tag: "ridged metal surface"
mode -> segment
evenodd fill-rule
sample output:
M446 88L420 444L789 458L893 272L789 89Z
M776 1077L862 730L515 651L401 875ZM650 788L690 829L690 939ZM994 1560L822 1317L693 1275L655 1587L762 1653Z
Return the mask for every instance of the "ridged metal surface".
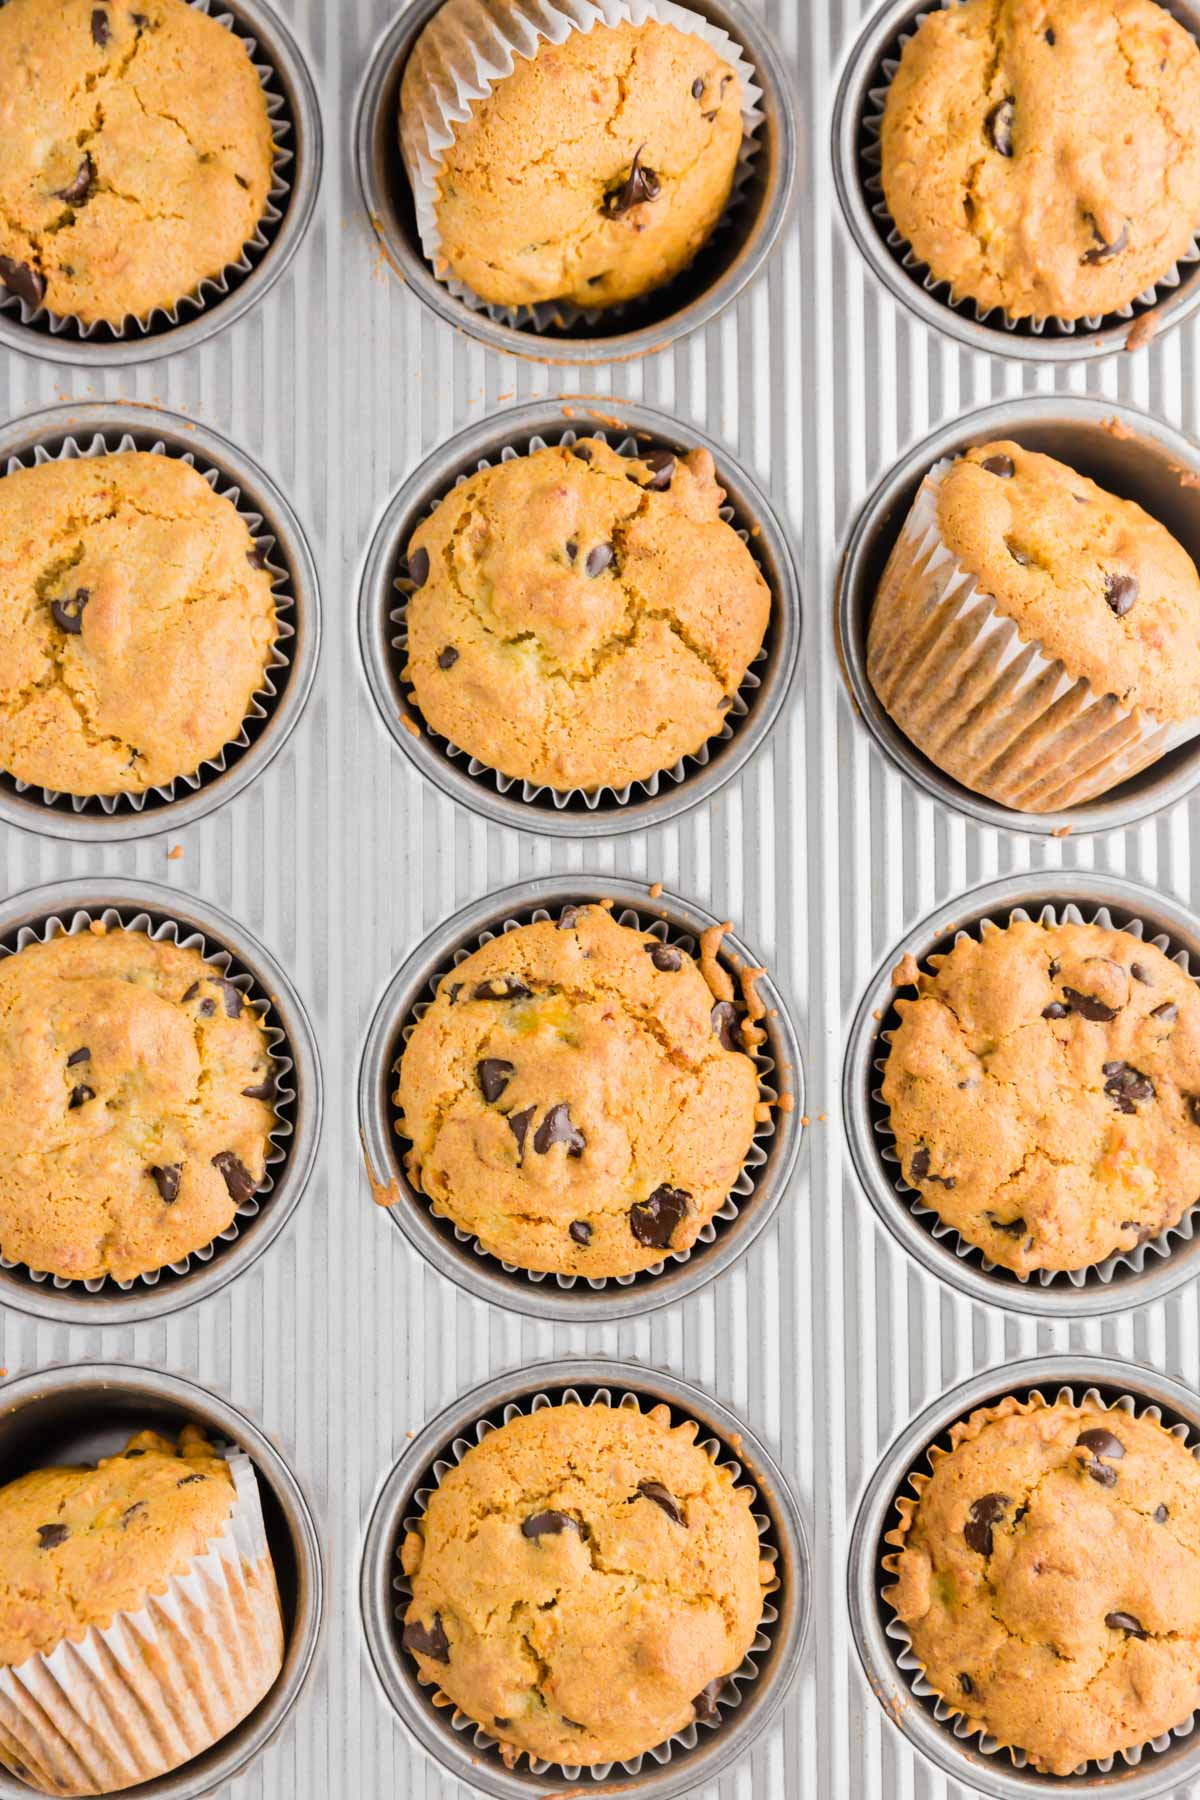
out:
M200 349L136 369L86 372L8 354L0 364L0 403L5 419L64 398L130 396L189 412L247 449L291 497L319 560L327 625L315 692L294 737L259 782L186 832L123 846L72 845L6 830L0 838L4 891L99 870L167 882L232 912L283 961L312 1012L328 1078L321 1167L286 1235L231 1288L163 1321L102 1331L0 1317L0 1362L16 1373L61 1360L129 1359L194 1377L244 1408L286 1453L314 1502L327 1558L328 1620L316 1678L280 1739L228 1790L238 1800L464 1796L404 1735L375 1682L362 1642L356 1593L362 1536L374 1499L409 1434L473 1382L554 1354L617 1356L653 1365L705 1387L752 1426L794 1481L814 1545L815 1615L805 1667L779 1721L702 1800L839 1800L850 1795L956 1800L966 1791L917 1763L861 1680L845 1621L845 1555L854 1502L888 1442L926 1402L979 1366L1068 1347L1142 1359L1195 1384L1200 1361L1196 1288L1112 1320L1053 1326L980 1307L916 1270L876 1222L842 1152L837 1110L843 1039L862 987L891 943L956 891L1016 870L1062 866L1113 870L1192 899L1196 800L1115 835L1047 840L968 823L904 781L854 717L834 652L833 597L838 556L862 499L902 450L942 422L1008 394L1061 391L1121 399L1195 433L1200 427L1196 323L1132 355L1076 367L1031 367L965 350L912 317L868 274L837 213L828 146L837 72L868 11L858 0L756 0L796 84L802 141L796 206L764 271L705 332L643 361L576 372L502 358L434 319L384 266L359 204L350 146L354 99L374 45L395 14L391 0L278 0L317 76L326 133L326 169L315 221L291 268L258 307ZM372 1204L359 1157L353 1090L359 1050L380 992L423 935L460 905L525 877L579 868L658 880L735 925L768 959L801 1031L812 1121L797 1179L771 1227L718 1283L638 1322L576 1328L524 1319L469 1298L426 1266ZM586 845L541 839L469 816L423 781L382 730L360 669L354 626L358 576L368 540L392 492L440 441L503 403L581 388L640 399L710 431L768 488L797 550L807 611L800 677L769 745L711 802L653 831Z

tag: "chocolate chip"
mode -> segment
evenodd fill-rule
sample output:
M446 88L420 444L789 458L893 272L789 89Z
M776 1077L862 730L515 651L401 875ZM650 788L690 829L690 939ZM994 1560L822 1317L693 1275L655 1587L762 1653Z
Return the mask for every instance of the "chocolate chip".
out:
M450 1660L450 1647L443 1627L440 1613L435 1611L432 1624L428 1627L415 1620L406 1624L403 1631L402 1640L404 1647L411 1652L447 1664Z
M476 1073L481 1091L486 1102L492 1104L501 1097L515 1072L515 1065L502 1059L488 1058L482 1060L477 1064Z
M194 1484L205 1480L204 1474L197 1472L179 1479L176 1483L177 1488L181 1488L185 1486Z
M1120 1009L1110 1006L1096 998L1064 985L1063 992L1072 1010L1091 1022L1110 1022L1115 1019Z
M42 1524L36 1528L39 1541L38 1547L42 1549L52 1549L62 1544L69 1537L69 1530L66 1525L58 1523Z
M211 1017L215 1015L216 1009L216 1003L211 997L206 997L200 1001L197 1010L198 1014L203 1017Z
M654 491L664 491L670 488L676 466L676 458L672 453L660 450L654 450L646 453L641 460L654 472L651 480L643 485L648 489Z
M702 97L705 87L705 82L703 77L697 77L693 82L691 86L691 93L692 97L698 100Z
M495 1715L493 1719L493 1723L496 1728L503 1729L510 1727L512 1722L510 1718Z
M454 1005L463 987L463 983L455 983L450 985L448 996L450 1005Z
M990 1213L986 1215L996 1230L1016 1238L1025 1234L1027 1227L1025 1218L1019 1215L1011 1220L1003 1221L996 1219L994 1215Z
M661 972L677 972L682 966L682 957L679 950L667 944L655 943L643 945L645 950L650 956L655 968Z
M970 1506L968 1522L964 1528L963 1535L968 1547L982 1556L990 1556L993 1548L993 1525L1001 1520L1010 1502L1008 1496L1000 1493L990 1493L974 1501Z
M518 1113L508 1116L507 1123L518 1145L518 1166L523 1165L526 1134L537 1109L531 1106Z
M1164 1002L1152 1009L1149 1016L1160 1020L1165 1024L1174 1023L1178 1015L1178 1005L1173 1002Z
M1137 1234L1137 1242L1139 1246L1149 1240L1155 1234L1152 1226L1141 1226L1140 1221L1134 1220L1121 1221L1120 1230L1125 1231L1134 1230Z
M1156 1508L1153 1516L1156 1522L1160 1523L1165 1523L1169 1516L1168 1509L1165 1504L1160 1503Z
M557 928L561 930L573 929L577 923L583 908L575 905L569 905L563 909L557 922Z
M257 547L245 553L247 562L253 568L263 572L267 566L266 558L263 552Z
M546 1112L534 1135L533 1147L536 1154L546 1154L553 1145L562 1143L567 1147L568 1156L574 1159L580 1158L586 1145L586 1139L582 1131L571 1122L568 1103L557 1103Z
M1004 479L1012 478L1015 473L1015 465L1012 458L1004 453L1000 453L984 460L981 466L987 472Z
M476 984L472 993L472 998L478 1000L520 1000L532 998L531 990L515 976L507 976L487 979Z
M242 1011L244 997L240 989L229 978L214 975L209 978L215 985L220 986L226 1016L230 1018L238 1018Z
M1142 964L1134 961L1130 966L1130 972L1135 979L1144 985L1150 986L1154 985L1152 977Z
M122 1529L127 1529L132 1519L147 1510L147 1502L139 1501L126 1508L121 1517Z
M1061 970L1061 962L1056 958L1052 958L1048 966L1048 974L1050 979L1053 980L1057 978Z
M1134 576L1126 574L1115 574L1110 572L1105 574L1105 596L1108 606L1117 617L1124 617L1132 607L1138 596L1138 582Z
M1193 1123L1200 1126L1200 1096L1190 1094L1187 1098L1187 1104L1190 1117Z
M1076 1446L1086 1448L1098 1457L1108 1457L1118 1461L1125 1456L1125 1445L1116 1435L1106 1428L1096 1427L1083 1431L1076 1440Z
M1081 262L1088 265L1101 264L1121 253L1128 247L1129 234L1127 224L1123 226L1118 238L1110 243L1104 241L1091 214L1084 215L1091 219L1093 235L1096 240L1095 246L1084 253Z
M1120 1061L1111 1061L1102 1064L1102 1072L1106 1077L1104 1091L1123 1113L1136 1114L1136 1102L1155 1098L1155 1088L1150 1078L1127 1063Z
M70 1068L90 1060L90 1049L84 1046L71 1053L66 1062L66 1066Z
M970 1695L974 1690L974 1685L969 1674L961 1671L958 1677L961 1689L965 1695Z
M66 596L60 600L53 600L50 605L51 614L56 624L65 632L71 635L80 635L82 630L82 614L90 598L90 590L80 588L72 595Z
M713 1032L717 1035L723 1048L729 1051L737 1051L741 1047L737 1037L738 1023L737 1009L732 1001L725 1000L716 1002L710 1013L710 1021Z
M1146 1640L1148 1636L1141 1623L1133 1614L1117 1611L1105 1615L1105 1625L1111 1629L1124 1631L1128 1636Z
M1047 27L1043 34L1045 40L1048 45L1052 47L1056 44L1056 34L1053 27Z
M705 112L700 116L707 122L712 122L718 115L719 108L715 108Z
M924 1146L919 1146L912 1157L911 1166L911 1178L915 1183L929 1181L941 1184L949 1191L956 1186L956 1177L945 1177L931 1173L929 1150Z
M34 308L39 307L43 301L46 286L44 278L28 264L6 256L0 256L0 279L12 295Z
M575 1730L582 1731L586 1729L584 1725L560 1713L561 1722L565 1725Z
M593 458L593 451L591 447L585 444L577 444L571 447L571 454L577 459L589 464Z
M107 14L102 8L96 8L92 11L90 24L92 40L96 46L102 48L106 46L109 40L110 30Z
M86 201L90 193L94 177L94 170L90 157L85 155L74 177L64 189L55 191L55 196L69 205L74 206L82 204Z
M576 1533L581 1539L584 1535L583 1529L578 1521L559 1511L548 1510L531 1515L524 1520L521 1528L523 1536L535 1540L547 1535L558 1535L568 1529Z
M149 1167L147 1172L155 1184L164 1204L173 1204L177 1198L181 1181L182 1163L166 1165L157 1165Z
M574 562L578 554L578 542L573 539L566 541L565 548L565 552L568 562Z
M605 543L594 547L589 552L585 560L585 572L588 577L595 578L601 573L613 562L614 556L613 545Z
M181 997L181 1003L186 1004L196 997L199 991L199 981L192 983Z
M256 1100L267 1101L274 1099L276 1088L275 1078L273 1074L268 1074L261 1083L242 1089L242 1096Z
M437 659L438 667L443 670L449 670L459 659L459 652L453 645L446 645L439 653Z
M636 1203L631 1206L629 1216L631 1234L646 1248L669 1249L674 1230L687 1215L690 1196L687 1192L664 1184L655 1189L644 1203Z
M1033 558L1022 548L1006 539L1006 546L1010 555L1019 566L1026 567L1031 564Z
M1106 1463L1094 1459L1084 1464L1084 1472L1098 1484L1107 1487L1115 1486L1118 1478L1116 1470L1112 1468Z
M711 1722L719 1716L718 1712L717 1699L724 1686L724 1677L718 1677L709 1682L693 1700L692 1704L695 1718L702 1722Z
M675 1524L685 1524L684 1512L679 1502L662 1483L651 1479L643 1479L637 1483L637 1493L658 1505Z
M73 1088L68 1103L68 1110L76 1110L95 1098L95 1091L89 1086L84 1083Z
M1017 1509L1013 1520L1014 1526L1020 1523L1030 1510L1029 1503L1024 1503Z
M417 589L423 586L429 574L430 562L427 550L423 547L419 547L410 552L407 560L409 576Z
M1010 96L997 103L989 112L986 119L986 129L989 140L1000 155L1010 159L1013 154L1013 128L1015 113L1015 100Z
M569 1234L573 1241L585 1247L590 1245L592 1237L592 1226L585 1220L576 1220L569 1226Z
M1054 1001L1043 1010L1041 1015L1043 1019L1057 1020L1068 1016L1069 1008L1060 1002Z
M240 1160L232 1151L223 1151L212 1157L211 1162L222 1176L231 1199L238 1205L245 1203L255 1192L257 1184Z
M130 1448L121 1453L124 1458L129 1459L142 1457L147 1454L146 1450L141 1448Z
M656 199L661 189L660 179L652 169L642 167L640 159L643 146L635 153L629 175L618 187L605 193L602 209L609 218L620 217L637 205Z

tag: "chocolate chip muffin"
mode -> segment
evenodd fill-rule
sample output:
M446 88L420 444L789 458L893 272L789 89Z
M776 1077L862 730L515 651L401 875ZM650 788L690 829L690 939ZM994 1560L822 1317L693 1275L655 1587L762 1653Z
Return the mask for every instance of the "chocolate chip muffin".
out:
M0 136L0 282L27 304L89 324L146 318L155 308L169 309L239 258L264 214L275 152L266 99L243 40L197 7L178 0L10 0L0 11L0 66L6 73Z
M702 37L656 20L569 30L561 43L531 33L527 19L507 0L447 0L417 40L402 82L400 132L405 161L414 184L434 183L433 211L440 251L437 273L455 277L487 303L515 307L563 299L592 310L631 300L666 283L690 263L715 228L729 200L743 135L741 82L735 69ZM476 71L510 59L497 46L520 43L509 73L494 81ZM446 99L457 84L480 94L466 106Z
M1192 732L1200 716L1200 577L1188 553L1157 519L1055 459L1005 439L978 446L931 469L895 544L875 599L868 631L868 676L880 700L905 735L938 767L968 788L1021 811L1046 812L1078 804L1110 790Z
M739 687L765 636L771 595L745 543L719 513L724 498L708 451L625 458L596 438L550 447L481 470L453 489L412 535L407 564L415 587L407 606L408 658L404 672L416 705L433 730L501 774L563 791L622 787L670 768L721 732Z
M133 1278L162 1268L213 1242L262 1183L274 1114L272 1069L263 1026L238 987L196 951L137 931L93 925L90 931L36 943L0 960L0 1253L17 1263L69 1279Z
M895 225L936 281L947 283L955 300L973 299L983 311L1000 308L1011 318L1091 319L1118 311L1171 272L1200 229L1200 46L1157 0L967 0L929 12L906 45L887 95L881 134L883 194Z
M908 957L893 977L918 995L896 999L899 1022L888 1049L882 1091L905 1179L941 1219L994 1262L1025 1277L1038 1270L1079 1270L1134 1248L1175 1225L1200 1196L1200 989L1164 952L1127 932L1086 924L1045 925L1018 918L977 938L963 934L947 956L931 958L925 970Z
M732 1000L716 997L690 956L660 938L617 923L603 906L568 907L558 919L518 927L483 945L442 981L433 1004L416 1024L399 1064L398 1130L410 1142L404 1165L432 1206L502 1260L530 1270L596 1277L631 1274L689 1247L727 1198L748 1153L760 1108L757 1066L740 1045L761 1035L741 1023Z
M1187 1721L1200 1704L1200 1471L1189 1449L1152 1418L1061 1398L1050 1406L1037 1394L1027 1403L1010 1397L953 1427L950 1452L930 1451L931 1474L911 1478L918 1497L897 1500L901 1523L887 1538L898 1549L884 1561L895 1581L884 1596L906 1627L926 1678L950 1708L1006 1748L1024 1750L1037 1770L1062 1777L1088 1762L1141 1746Z
M184 461L163 454L126 452L53 461L14 471L0 479L0 769L32 786L84 796L142 793L193 773L239 735L254 694L261 690L277 627L270 575L238 509Z
M508 1761L526 1755L569 1767L637 1757L699 1719L713 1719L725 1678L740 1666L755 1637L773 1567L762 1557L749 1494L695 1444L695 1425L671 1426L669 1411L562 1404L517 1417L488 1435L439 1481L417 1528L404 1539L401 1561L413 1588L402 1637L422 1675L501 1743Z

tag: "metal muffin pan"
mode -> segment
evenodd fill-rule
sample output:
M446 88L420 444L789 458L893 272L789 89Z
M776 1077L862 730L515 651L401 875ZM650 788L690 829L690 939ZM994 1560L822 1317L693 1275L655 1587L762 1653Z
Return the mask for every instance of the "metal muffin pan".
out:
M36 1469L89 1462L118 1453L135 1432L148 1428L175 1435L188 1422L199 1425L215 1440L234 1445L249 1454L257 1476L266 1530L279 1588L284 1628L284 1662L275 1683L257 1708L230 1733L202 1755L136 1789L147 1800L201 1800L238 1774L275 1736L300 1697L313 1662L322 1623L324 1596L323 1560L316 1523L300 1483L281 1454L257 1426L225 1398L178 1376L122 1362L54 1366L0 1382L0 1486ZM0 1768L0 1800L29 1800L32 1789Z
M979 1251L960 1256L953 1240L934 1236L932 1216L916 1216L894 1183L902 1180L898 1165L884 1161L881 1148L888 1141L886 1108L872 1096L883 1078L875 1064L888 1053L882 1034L895 1024L893 969L908 952L924 967L930 955L949 950L959 930L970 932L984 918L1003 925L1018 907L1035 919L1045 902L1058 907L1074 903L1086 916L1107 906L1118 928L1135 919L1145 923L1147 938L1163 933L1171 940L1169 954L1182 949L1189 954L1194 975L1200 973L1200 919L1169 897L1107 873L1047 869L997 881L950 900L912 929L878 967L862 998L849 1033L843 1071L842 1098L846 1132L855 1172L881 1223L917 1263L945 1283L977 1301L1045 1319L1079 1319L1147 1304L1200 1275L1200 1232L1188 1240L1173 1239L1169 1256L1149 1255L1140 1272L1120 1263L1106 1283L1089 1269L1083 1284L1024 1282L1004 1267L983 1268Z
M203 935L208 946L230 952L233 974L250 974L249 998L269 1001L263 1021L283 1032L283 1049L293 1065L285 1079L295 1098L280 1100L279 1115L291 1129L277 1141L284 1158L268 1166L274 1183L254 1217L243 1220L237 1238L214 1242L211 1260L196 1262L183 1275L164 1267L153 1286L135 1282L124 1292L109 1280L93 1294L77 1281L59 1289L50 1279L34 1280L26 1267L0 1267L0 1303L43 1319L78 1325L128 1325L165 1315L214 1294L255 1262L282 1232L302 1198L316 1158L322 1119L322 1072L315 1039L304 1005L281 965L244 928L215 907L173 889L146 882L100 875L38 887L0 902L0 955L14 950L24 928L40 931L47 920L58 916L66 925L78 910L95 915L113 907L126 923L145 913L154 925L167 920Z
M874 213L883 196L867 186L879 173L878 139L867 130L864 119L878 110L871 94L888 86L884 63L899 59L902 37L911 35L922 16L961 0L891 0L870 17L844 63L834 104L831 143L835 184L843 216L855 243L875 275L899 301L926 324L973 350L1028 362L1064 364L1102 357L1126 349L1141 320L1153 319L1153 337L1193 316L1200 301L1200 262L1184 263L1178 286L1165 288L1153 307L1135 304L1131 318L1108 314L1097 326L1080 321L1067 333L1050 320L1039 334L1027 319L1006 324L998 312L981 321L969 299L955 303L929 290L924 281L924 265L905 267L906 245L888 242L896 227ZM1200 40L1200 0L1157 0L1195 36Z
M760 1024L769 1035L763 1049L772 1066L764 1078L769 1088L792 1097L792 1110L773 1112L774 1132L755 1141L766 1158L760 1166L746 1165L753 1191L737 1198L737 1218L717 1221L712 1243L697 1242L684 1262L666 1258L660 1273L641 1272L626 1286L611 1278L595 1289L584 1279L569 1287L508 1267L432 1211L428 1198L410 1183L401 1160L394 1091L404 1029L415 1020L418 1005L432 997L431 981L454 962L456 950L474 951L482 934L502 934L507 921L529 922L535 914L556 917L565 905L613 900L616 918L628 909L637 913L646 926L663 919L673 939L694 938L718 921L668 892L650 896L647 885L615 877L549 876L484 897L447 920L404 962L382 997L369 1030L359 1070L359 1125L373 1191L395 1186L397 1198L385 1211L413 1246L442 1274L481 1299L522 1314L574 1323L630 1319L685 1297L729 1267L763 1231L786 1194L800 1204L793 1178L801 1146L804 1085L800 1046L782 997L767 975L755 984L768 1012ZM731 932L723 937L721 961L737 982L736 966L759 967L757 960Z
M1113 830L1135 824L1189 794L1200 781L1200 735L1179 746L1119 786L1089 802L1054 813L1034 814L1010 809L964 787L935 766L892 721L874 691L867 674L867 638L872 606L886 563L925 474L939 460L992 440L1008 439L1061 460L1119 496L1133 500L1171 531L1200 568L1200 509L1195 498L1200 475L1200 446L1172 427L1132 407L1079 396L1048 394L1004 400L944 425L907 452L883 478L860 511L841 558L837 584L836 625L838 653L857 714L885 755L925 792L973 821L1011 831L1048 836Z
M645 1407L667 1404L674 1424L692 1419L721 1446L721 1461L738 1462L757 1491L754 1510L770 1519L764 1542L776 1550L780 1587L769 1596L779 1618L764 1627L770 1647L756 1658L759 1673L742 1688L740 1701L715 1730L700 1733L695 1749L676 1748L661 1765L648 1755L640 1774L629 1776L616 1766L611 1777L594 1778L586 1768L568 1786L572 1794L637 1796L637 1800L667 1800L698 1791L745 1751L774 1715L801 1664L813 1594L811 1564L803 1518L785 1477L766 1448L735 1415L693 1385L637 1364L598 1358L544 1361L500 1376L462 1395L416 1434L383 1484L369 1521L361 1564L360 1601L370 1658L387 1698L406 1726L447 1773L497 1800L527 1800L531 1795L564 1796L564 1775L557 1767L535 1775L526 1764L508 1771L495 1748L479 1751L468 1734L453 1731L447 1709L436 1707L430 1690L419 1683L415 1660L402 1648L395 1576L405 1517L415 1510L417 1491L434 1484L433 1466L483 1417L502 1421L505 1406L545 1392L556 1403L570 1389L586 1403L597 1390L609 1390L615 1404L623 1392L632 1392Z
M490 820L528 831L572 838L596 838L661 823L709 798L738 772L766 739L785 702L798 664L801 630L801 596L785 528L756 482L720 444L694 428L641 404L573 394L503 410L440 445L404 483L385 511L370 546L360 588L359 641L368 683L386 730L419 770L452 798ZM501 792L494 771L468 772L469 758L432 735L400 674L404 656L393 645L398 630L392 614L403 597L395 585L406 569L404 557L409 537L433 506L482 461L496 462L510 445L523 454L535 437L557 444L568 432L580 437L603 432L612 446L633 435L644 449L665 448L680 454L699 447L709 450L736 529L748 531L750 551L771 591L771 614L764 642L765 659L750 665L758 686L746 689L747 714L731 719L731 736L709 740L705 765L686 758L682 780L662 771L657 795L638 794L639 782L624 802L606 789L593 807L576 792L560 806L548 788L525 800L519 783Z
M559 363L599 364L638 357L673 344L718 316L762 266L787 215L797 165L797 132L790 81L766 30L741 0L687 0L689 8L723 29L742 47L761 88L763 118L753 170L730 215L688 268L663 288L593 324L547 334L499 323L455 297L434 275L421 250L410 189L399 146L399 96L405 65L420 33L442 0L412 0L378 45L358 98L354 148L363 203L385 258L395 272L439 318L496 350Z
M260 691L258 698L265 717L245 719L247 746L227 745L223 772L201 765L199 785L192 790L181 776L175 783L181 797L166 799L151 789L139 811L122 799L110 813L94 796L80 802L63 793L49 803L40 788L21 789L11 776L0 769L0 822L56 837L95 842L136 839L185 828L245 789L278 754L303 713L315 677L321 636L320 588L311 551L295 511L273 481L251 458L214 431L177 414L138 402L92 401L49 408L0 427L0 481L11 457L33 464L39 451L55 458L68 440L75 440L83 451L96 435L112 443L128 435L140 451L162 444L168 457L191 459L200 472L216 471L219 492L238 491L238 514L262 517L254 535L265 548L276 591L291 603L279 615L295 634L279 641L287 665L271 671L276 695Z
M0 306L0 347L60 363L98 368L146 362L198 347L251 309L286 270L306 232L315 208L322 166L322 125L315 84L292 34L268 0L210 0L204 9L219 18L230 17L235 35L255 40L254 61L271 66L272 77L267 94L281 97L282 105L274 118L290 128L280 141L291 157L284 165L288 189L282 200L282 216L276 224L263 223L269 242L265 251L255 253L249 273L231 273L228 293L217 300L203 300L194 315L172 325L168 320L116 337L105 324L86 337L73 319L52 324L47 313L25 324L15 306Z
M867 1687L890 1722L931 1766L968 1790L999 1800L1049 1800L1054 1796L1109 1793L1121 1800L1156 1800L1193 1793L1200 1778L1200 1730L1172 1740L1167 1750L1146 1749L1139 1764L1129 1767L1117 1756L1111 1772L1055 1777L1017 1766L1006 1753L982 1754L975 1739L962 1740L934 1716L935 1699L914 1692L912 1672L899 1667L897 1644L886 1631L893 1614L881 1597L890 1580L881 1559L890 1549L884 1536L898 1521L894 1500L909 1489L908 1475L925 1469L929 1446L947 1442L949 1427L975 1410L1012 1394L1025 1397L1036 1388L1050 1402L1064 1385L1078 1398L1094 1387L1108 1403L1130 1394L1140 1407L1159 1407L1164 1425L1186 1424L1193 1444L1200 1441L1200 1396L1178 1381L1146 1367L1107 1356L1056 1353L978 1372L937 1399L909 1424L887 1450L862 1494L850 1541L847 1588L851 1632Z

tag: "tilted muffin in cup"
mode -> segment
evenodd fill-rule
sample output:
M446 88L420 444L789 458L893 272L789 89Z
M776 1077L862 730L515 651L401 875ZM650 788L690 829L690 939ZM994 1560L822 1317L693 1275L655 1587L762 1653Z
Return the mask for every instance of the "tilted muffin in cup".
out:
M1200 1197L1200 988L1156 946L1128 933L1089 923L1049 924L1019 918L974 937L966 934L923 970L910 957L894 972L897 983L916 987L916 998L899 997L881 1090L905 1179L946 1224L995 1263L1024 1276L1039 1270L1080 1270L1155 1239L1175 1225Z
M277 629L271 577L237 507L183 460L150 452L121 452L96 456L68 457L14 470L0 479L0 768L22 783L79 796L140 794L192 775L236 738L264 679Z
M603 906L569 906L561 916L503 932L458 964L413 1030L399 1064L397 1129L410 1143L404 1166L435 1209L504 1262L524 1269L598 1278L632 1274L690 1246L728 1198L750 1149L761 1108L757 1067L741 1045L753 1046L758 1027L738 1021L733 1003L715 996L693 959L673 944L616 922Z
M446 494L409 543L408 656L403 676L431 729L499 773L563 791L625 786L670 768L717 736L767 632L771 595L743 539L719 514L724 496L708 451L624 457L598 438L544 448L480 470Z
M0 67L6 71L0 133L0 282L28 307L114 328L174 305L238 259L262 219L272 178L273 136L265 95L244 42L217 20L183 0L10 0L0 11Z
M743 106L748 104L730 45L701 18L672 3L636 7L611 0L560 0L533 8L523 0L446 0L422 33L407 64L401 88L400 137L425 249L440 277L455 280L483 303L515 308L562 299L586 310L612 307L662 286L689 264L710 236L730 200L743 139Z
M1058 1776L1149 1743L1189 1723L1200 1704L1200 1470L1188 1446L1154 1419L1086 1397L1081 1405L1064 1395L1049 1405L1036 1393L1026 1402L1011 1396L952 1427L949 1451L935 1445L928 1454L932 1473L911 1476L913 1491L896 1499L901 1523L886 1535L894 1549L883 1560L893 1580L883 1595L906 1631L925 1678L953 1713L1002 1749L1023 1751L1037 1770Z
M1200 730L1200 576L1187 553L1166 528L1135 503L1111 494L1060 461L1002 440L940 462L927 474L896 541L875 597L868 630L867 674L879 699L900 729L936 766L965 786L1011 808L1038 814L1073 806L1109 790Z
M281 1671L283 1642L279 1598L252 1465L242 1452L223 1457L189 1424L176 1443L149 1430L136 1434L123 1451L92 1466L40 1469L0 1488L0 1765L39 1792L91 1796L123 1790L176 1767L218 1742L261 1701Z
M1200 225L1200 45L1158 0L967 0L929 11L905 46L887 93L881 133L883 191L891 220L935 281L948 284L952 301L973 300L983 313L999 308L1009 319L1093 319L1121 310L1175 272L1178 259L1193 254Z
M630 1760L717 1711L717 1697L754 1642L774 1569L762 1555L749 1492L697 1445L695 1424L671 1425L669 1411L565 1403L517 1416L485 1436L439 1479L417 1528L404 1539L401 1561L412 1586L402 1638L424 1677L499 1741L510 1763L523 1755L570 1767Z

